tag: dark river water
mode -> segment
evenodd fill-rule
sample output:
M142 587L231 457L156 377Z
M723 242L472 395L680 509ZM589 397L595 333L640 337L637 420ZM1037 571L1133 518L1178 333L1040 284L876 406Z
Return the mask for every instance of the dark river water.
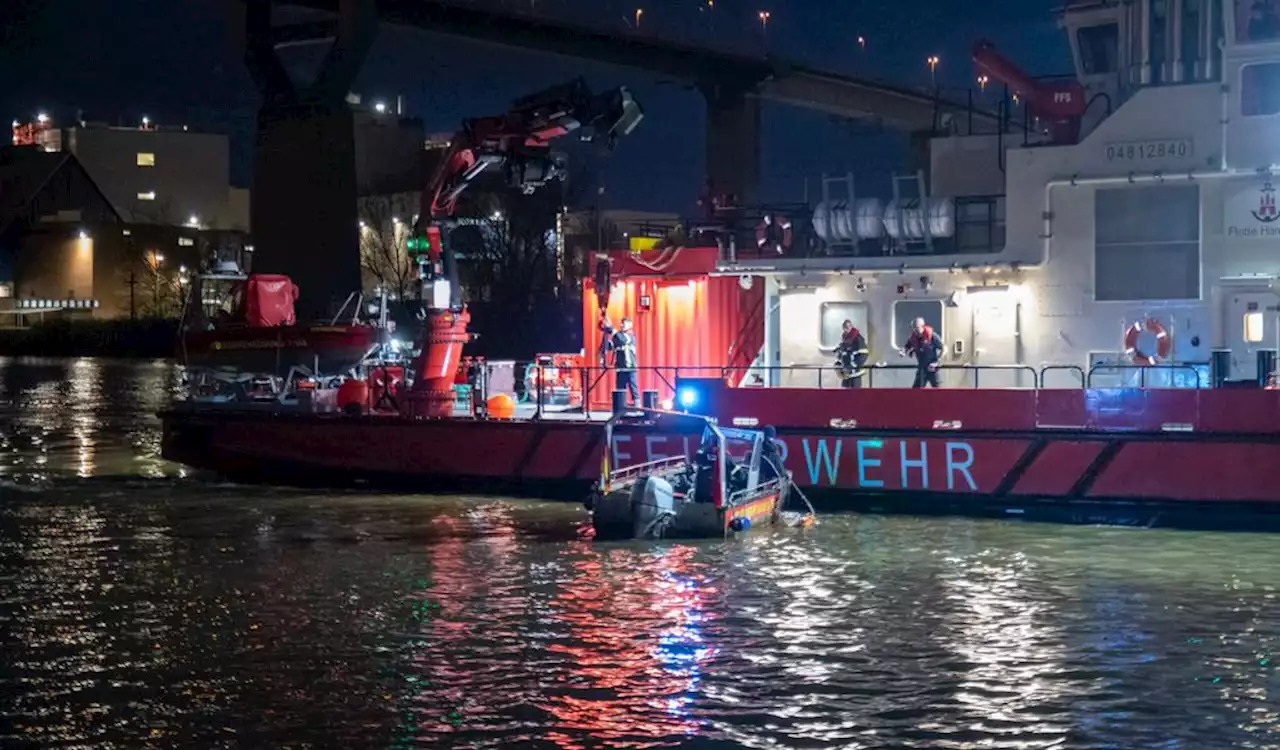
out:
M1007 522L827 515L811 530L766 532L730 543L597 544L589 539L579 506L499 499L321 494L232 486L160 461L156 411L175 390L179 375L168 363L0 359L0 747L381 748L423 747L1088 748L1280 748L1280 557L1276 536L1054 526Z

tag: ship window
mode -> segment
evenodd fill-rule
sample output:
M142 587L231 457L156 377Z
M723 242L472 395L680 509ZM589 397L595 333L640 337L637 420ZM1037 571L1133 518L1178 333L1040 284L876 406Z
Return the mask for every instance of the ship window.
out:
M1085 75L1093 75L1113 73L1118 70L1118 43L1119 39L1118 24L1111 23L1080 28L1077 32L1077 42L1079 47L1081 64Z
M850 319L854 324L864 335L868 335L868 308L866 303L842 301L823 302L820 306L820 348L827 350L833 350L839 345L843 335L843 322Z
M151 167L155 166L155 154L147 152L138 152L136 155L136 164L140 167Z
M1280 7L1276 0L1235 0L1235 11L1236 41L1240 43L1265 42L1280 38Z
M156 193L153 189L152 191L142 192L137 193L137 199L141 201L154 201L156 198Z
M945 344L947 339L943 325L943 303L939 300L897 300L894 305L894 346L899 349L906 345L912 333L912 321L917 317L924 318L926 324L932 327L934 331Z
M1005 239L1004 211L1003 197L986 197L982 198L956 198L956 240L958 252L989 252L998 251L1003 248Z
M1183 300L1200 298L1200 260L1199 256L1200 206L1198 185L1098 189L1095 194L1095 300L1100 301Z
M1264 338L1264 320L1262 312L1249 312L1244 315L1243 325L1244 341L1247 343L1261 343Z
M1280 114L1280 63L1265 63L1244 66L1241 70L1241 113L1246 116L1263 116Z

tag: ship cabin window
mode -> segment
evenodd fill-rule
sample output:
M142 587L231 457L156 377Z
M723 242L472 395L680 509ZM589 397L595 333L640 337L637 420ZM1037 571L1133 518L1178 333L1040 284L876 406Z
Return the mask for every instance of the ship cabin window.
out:
M1264 318L1262 312L1249 312L1244 314L1243 325L1243 337L1245 342L1253 344L1260 343L1264 340Z
M1241 70L1241 111L1244 116L1266 116L1280 114L1280 63L1262 63L1243 66Z
M822 350L833 350L840 344L843 333L843 321L850 320L865 336L869 336L868 307L865 302L831 301L820 304L820 320L819 345Z
M943 322L943 301L937 300L916 299L918 300L899 300L895 302L893 314L894 320L894 347L899 349L905 346L912 333L912 323L915 318L923 318L945 344L947 340Z
M155 154L150 152L138 152L136 155L136 164L140 167L151 167L155 166Z
M1253 43L1274 41L1280 39L1280 2L1276 0L1235 0L1235 27L1237 43Z
M1118 72L1119 31L1116 22L1099 25L1084 27L1077 30L1077 37L1081 66L1085 75L1098 75Z
M957 252L966 253L997 252L1003 249L1005 242L1005 205L1003 196L956 198L956 236Z
M1161 185L1095 190L1095 239L1094 278L1095 300L1102 301L1196 300L1200 298L1200 198L1198 185Z

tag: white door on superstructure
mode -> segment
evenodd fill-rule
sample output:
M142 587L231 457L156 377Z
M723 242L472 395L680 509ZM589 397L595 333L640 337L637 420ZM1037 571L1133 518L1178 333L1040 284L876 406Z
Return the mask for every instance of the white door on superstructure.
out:
M1257 350L1262 349L1275 349L1280 343L1280 330L1277 326L1277 304L1280 300L1273 291L1229 291L1225 298L1226 306L1225 317L1226 347L1232 351L1230 379L1254 379L1257 374Z
M1019 304L1012 291L1002 288L994 288L990 290L972 291L967 295L972 311L972 325L973 349L971 362L980 368L975 373L980 387L1028 387L1032 385L1030 373L1013 370L985 369L990 366L1019 364Z

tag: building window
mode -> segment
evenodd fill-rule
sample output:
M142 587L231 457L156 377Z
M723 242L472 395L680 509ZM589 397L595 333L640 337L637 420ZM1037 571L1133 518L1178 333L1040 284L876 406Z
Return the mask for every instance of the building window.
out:
M867 322L867 304L859 302L836 301L832 302L823 302L820 306L820 325L819 340L820 348L827 350L833 350L840 344L843 334L843 324L845 320L849 320L866 335L868 327Z
M138 152L136 155L136 164L140 167L151 167L155 166L155 154L148 152Z
M1077 41L1079 48L1081 64L1085 75L1094 75L1114 73L1118 70L1118 24L1113 23L1080 28L1077 32Z
M1095 192L1095 252L1094 275L1095 301L1195 300L1200 299L1200 193L1197 185L1099 189Z
M1249 312L1244 315L1243 325L1244 341L1247 343L1261 343L1264 338L1264 320L1262 312Z
M11 298L13 295L13 287L9 284L0 284L0 298Z
M1280 63L1261 63L1241 67L1241 111L1244 116L1266 116L1280 114Z
M193 238L183 237L179 237L177 245L187 247L193 246L195 244Z
M156 198L156 193L153 189L152 191L142 192L137 193L137 199L141 201L154 201Z
M905 346L912 334L912 322L917 318L923 318L941 340L946 341L946 337L943 325L943 303L939 300L897 300L894 305L894 337L893 346L900 349Z

